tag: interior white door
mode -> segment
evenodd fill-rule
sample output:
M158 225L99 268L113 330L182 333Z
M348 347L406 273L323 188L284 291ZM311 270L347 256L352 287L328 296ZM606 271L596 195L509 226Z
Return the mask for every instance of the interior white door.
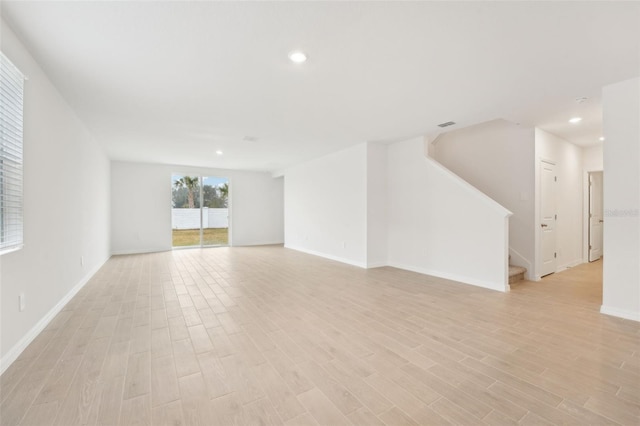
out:
M589 175L589 262L594 261L601 258L603 250L602 246L603 236L603 172L591 172Z
M556 272L556 222L557 218L556 207L556 186L557 180L555 170L555 165L542 159L540 162L540 185L541 189L540 200L540 222L539 226L540 238L540 268L541 266L540 275L543 276Z

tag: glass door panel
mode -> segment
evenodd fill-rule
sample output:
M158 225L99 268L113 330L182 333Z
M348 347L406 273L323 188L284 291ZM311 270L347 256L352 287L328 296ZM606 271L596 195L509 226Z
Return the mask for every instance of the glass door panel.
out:
M200 177L196 176L178 175L174 174L172 177L172 243L173 247L184 247L201 246L202 222L201 212Z
M227 178L213 177L202 177L202 195L203 199L202 218L202 246L209 246L228 245L229 217L228 201L229 191L229 182Z

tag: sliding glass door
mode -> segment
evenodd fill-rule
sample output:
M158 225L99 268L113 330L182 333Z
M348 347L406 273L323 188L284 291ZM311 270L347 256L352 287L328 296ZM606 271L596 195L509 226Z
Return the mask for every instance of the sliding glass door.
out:
M227 178L183 175L174 173L171 180L172 200L172 244L174 248L181 247L195 247L228 245L229 239L229 182Z
M202 237L202 245L207 246L224 245L228 245L229 215L228 202L229 184L227 178L211 177L202 177L202 195L203 199L202 218L202 226L203 230Z

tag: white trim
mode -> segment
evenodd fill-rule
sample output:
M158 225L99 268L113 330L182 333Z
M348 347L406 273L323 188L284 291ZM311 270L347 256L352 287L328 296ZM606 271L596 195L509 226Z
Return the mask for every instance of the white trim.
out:
M604 176L603 170L591 170L583 169L583 229L583 263L587 263L590 262L589 255L589 236L590 220L589 216L590 212L590 177L591 173L603 173ZM604 197L604 186L603 188L603 199ZM601 258L603 253L601 251Z
M24 244L19 244L19 245L6 248L2 249L0 249L0 256L3 255L18 251L24 248Z
M141 254L156 253L170 251L174 248L156 248L154 249L146 249L126 250L112 251L111 254L113 256L120 255ZM199 246L191 246L194 248L202 248ZM192 248L186 246L184 248ZM179 247L175 248L179 250Z
M179 246L168 248L141 249L112 251L111 254L112 256L123 255L144 254L155 253L178 250L195 249L200 249L224 247L241 247L254 246L277 245L283 245L283 241L258 241L256 242L244 243L237 245L232 246L230 245L220 245L202 246L198 245L192 246Z
M387 261L379 261L377 262L367 262L367 269L374 268L389 266Z
M285 248L324 258L331 260L336 261L365 269L368 268L366 264L362 262L356 262L346 258L330 255L312 250L310 250L298 247L285 244L284 247Z
M52 309L48 312L6 353L4 357L0 359L0 375L4 373L9 367L29 345L51 321L66 305L87 283L109 259L110 255L106 259L101 262L84 276Z
M459 283L466 284L502 292L508 292L510 288L509 284L502 285L491 282L465 277L450 273L411 266L394 262L389 262L389 266L410 271L441 278L459 282Z
M285 243L281 240L279 241L261 241L243 242L239 244L234 245L234 247L244 247L259 246L280 245L282 246Z
M541 233L539 225L541 221L542 195L542 186L540 182L542 176L540 172L541 167L541 163L546 163L554 166L554 172L557 177L556 161L538 155L538 145L537 140L534 135L535 143L535 153L536 161L534 173L534 190L535 194L534 201L534 243L535 257L534 261L535 271L535 281L540 281L542 277L541 273L542 265L542 248ZM555 244L554 251L558 252L557 227L554 227L555 233ZM555 193L556 198L554 201L557 212L557 189ZM555 272L559 271L556 259L556 267ZM535 131L542 130L535 127Z
M565 270L579 265L583 263L585 263L582 258L579 258L561 265L557 266L556 273L561 272Z
M510 248L509 239L510 239L509 232L509 225L510 217L508 216L504 218L504 238L503 242L504 264L503 274L504 290L502 290L506 292L510 291L510 287L509 280L510 279L509 272L509 246Z
M602 305L600 311L603 314L617 317L629 320L636 321L640 322L640 312L623 309L616 308Z

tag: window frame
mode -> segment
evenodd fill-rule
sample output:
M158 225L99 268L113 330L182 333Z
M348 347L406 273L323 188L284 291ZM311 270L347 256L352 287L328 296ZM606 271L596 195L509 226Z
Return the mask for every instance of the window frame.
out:
M4 53L0 51L0 256L24 248L24 86L25 76Z

